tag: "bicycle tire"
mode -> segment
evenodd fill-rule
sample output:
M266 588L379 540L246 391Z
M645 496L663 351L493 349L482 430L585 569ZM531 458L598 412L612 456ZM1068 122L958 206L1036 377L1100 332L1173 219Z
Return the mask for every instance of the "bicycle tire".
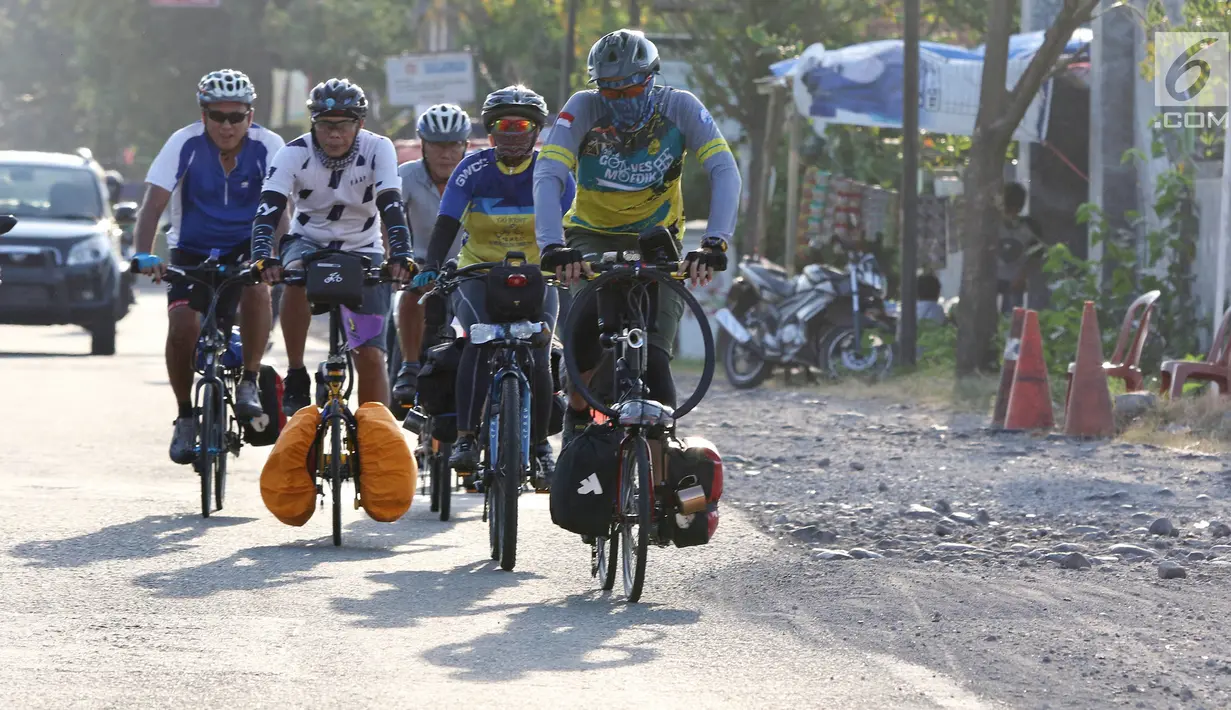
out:
M342 505L341 501L342 481L342 429L343 423L341 415L335 414L330 421L332 450L330 456L330 472L333 502L332 521L332 533L334 546L342 546L342 532L341 517Z
M499 431L499 449L496 464L496 476L497 504L500 509L498 532L500 536L500 567L506 571L512 571L516 562L517 529L518 519L518 499L524 474L521 432L522 401L519 380L512 376L505 376L501 383Z
M449 464L449 459L451 451L451 445L443 442L437 442L437 450L433 459L432 474L432 480L433 488L439 488L439 493L437 498L439 513L441 521L449 521L451 513L451 498L453 486L452 470Z
M436 440L429 440L420 448L424 450L420 468L421 473L427 472L423 479L430 497L430 504L429 511L433 513L439 512L440 506L440 492L437 485L436 465L438 453L431 448Z
M579 318L590 302L597 297L598 289L613 280L630 280L630 271L608 271L600 274L591 282L590 286L574 297L562 331L563 359L571 387L596 411L611 419L618 420L618 413L595 396L582 381L581 372L577 364L573 338L567 336L575 332ZM674 409L674 416L677 420L692 411L704 397L712 383L716 363L714 338L707 314L691 292L674 279L656 269L640 270L639 275L651 279L680 296L696 320L702 335L705 355L701 378L690 397Z
M214 468L214 489L215 511L221 511L224 506L226 490L227 462L229 449L227 448L226 439L227 428L220 426L221 435L217 437L220 451L215 461ZM224 416L225 418L225 408L223 408Z
M613 589L618 567L619 549L619 535L610 534L606 536L600 536L591 544L592 550L592 563L591 574L600 580L602 591L609 591Z
M648 442L642 435L636 434L628 439L621 456L621 520L623 575L624 588L626 599L629 603L639 602L643 590L651 521L652 489L649 459ZM630 517L635 519L637 530L635 537L631 530ZM636 500L630 504L629 499L634 496Z
M212 383L204 382L200 389L201 400L200 417L198 421L198 447L196 466L200 479L201 505L202 518L209 518L212 512L214 471L212 444L216 403Z

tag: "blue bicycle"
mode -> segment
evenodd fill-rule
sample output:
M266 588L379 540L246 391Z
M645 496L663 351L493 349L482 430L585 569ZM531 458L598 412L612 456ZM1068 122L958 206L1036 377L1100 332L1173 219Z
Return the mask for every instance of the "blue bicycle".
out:
M476 478L482 482L485 496L483 518L488 524L491 559L498 560L502 569L512 571L516 561L518 500L528 478L539 475L537 458L531 456L532 387L529 376L534 367L534 352L551 343L551 330L546 322L522 320L513 322L474 324L466 335L469 342L484 349L492 371L491 384L479 429L480 463ZM519 288L527 285L526 275L516 273L508 275L490 270L526 263L524 253L509 251L504 262L482 262L455 269L447 265L430 292L448 295L466 281L475 278L488 278L490 288ZM538 270L537 266L529 265L527 269Z

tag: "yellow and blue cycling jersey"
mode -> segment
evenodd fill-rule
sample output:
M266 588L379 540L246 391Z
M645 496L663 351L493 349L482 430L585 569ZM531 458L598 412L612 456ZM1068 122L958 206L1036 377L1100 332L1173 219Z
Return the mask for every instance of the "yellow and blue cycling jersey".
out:
M507 251L522 251L531 263L539 263L539 249L536 242L533 185L534 166L538 156L538 151L520 165L511 167L498 161L493 147L466 156L453 172L442 197L439 217L454 220L468 233L459 255L459 266L504 260ZM452 228L442 233L442 224L451 224L450 220L439 219L429 251L429 261L439 262L440 253L447 250L457 233ZM570 178L560 199L562 209L567 210L572 204L575 194L575 183ZM438 236L448 242L437 246Z
M730 239L735 225L740 189L739 172L728 145L705 106L691 93L669 87L651 88L655 108L645 125L633 131L621 131L614 126L614 117L596 90L579 92L569 99L546 138L536 172L536 196L538 200L538 246L562 243L565 226L609 235L636 234L656 225L682 227L684 219L681 179L686 154L691 151L710 176L712 198L706 234ZM556 198L576 173L576 199L571 209L555 212Z

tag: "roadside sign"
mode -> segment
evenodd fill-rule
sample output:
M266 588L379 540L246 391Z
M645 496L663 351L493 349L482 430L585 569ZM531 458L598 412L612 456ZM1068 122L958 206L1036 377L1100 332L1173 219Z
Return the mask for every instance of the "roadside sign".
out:
M221 4L221 0L149 0L150 5L154 7L185 7L208 8L218 8Z
M475 84L472 55L468 52L443 52L427 54L410 54L388 58L386 62L387 100L391 106L413 106L426 104L447 103L470 104L475 98Z

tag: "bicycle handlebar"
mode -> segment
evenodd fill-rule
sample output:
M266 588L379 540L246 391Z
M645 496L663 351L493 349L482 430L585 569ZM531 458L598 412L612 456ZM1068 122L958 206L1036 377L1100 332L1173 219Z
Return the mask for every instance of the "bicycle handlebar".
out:
M207 264L193 266L167 266L163 279L171 283L176 283L182 281L191 281L219 291L225 287L235 283L245 283L254 284L258 282L246 266L221 264ZM194 275L199 273L210 273L222 276L224 280L216 286Z

